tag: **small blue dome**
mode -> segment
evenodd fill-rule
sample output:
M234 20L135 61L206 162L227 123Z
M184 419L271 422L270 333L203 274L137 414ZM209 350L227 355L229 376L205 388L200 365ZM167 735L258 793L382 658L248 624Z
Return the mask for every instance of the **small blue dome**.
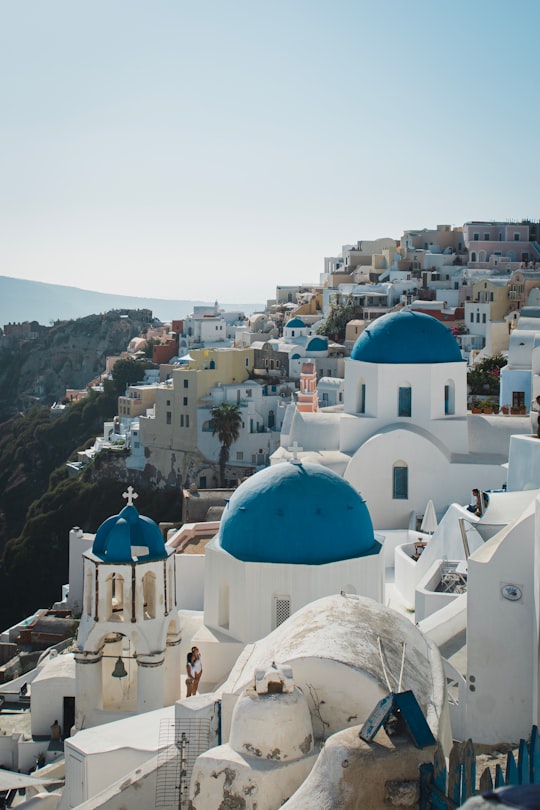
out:
M160 530L156 523L148 517L141 516L133 505L126 505L119 514L111 517L101 524L95 536L92 550L94 554L106 562L140 562L167 557L164 540Z
M430 315L404 309L383 316L372 322L357 339L351 353L351 359L374 363L401 364L427 364L457 362L463 361L458 344L449 329Z
M381 547L375 539L371 519L365 502L352 486L333 471L316 464L292 461L278 464L265 469L249 478L233 494L223 515L217 540L222 549L238 559L247 562L316 565L356 558L378 553Z
M313 351L323 351L328 349L328 339L318 336L312 338L309 342L306 347L306 352Z
M306 325L299 317L295 317L287 322L286 325L287 328L304 328L307 326Z

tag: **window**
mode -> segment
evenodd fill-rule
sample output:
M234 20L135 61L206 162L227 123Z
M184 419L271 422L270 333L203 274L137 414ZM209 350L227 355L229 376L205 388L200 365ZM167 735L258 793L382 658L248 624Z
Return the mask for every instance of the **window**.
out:
M483 313L482 316L482 323L486 324L486 313Z
M185 424L186 428L189 428L189 415L186 415L185 420Z
M486 232L485 234L484 232L484 240L486 241L490 241L490 234Z
M445 415L453 415L455 412L455 389L453 381L449 381L444 387L444 409Z
M143 583L144 620L156 618L156 578L154 572L148 572L143 577L142 581Z
M366 397L366 387L365 383L361 383L359 393L359 402L358 413L365 413Z
M188 379L184 379L183 382L183 387L187 389L189 385L189 383Z
M471 324L472 323L474 323L474 313L471 312L470 317Z
M251 397L252 395L252 390L247 388L245 392L247 397Z
M188 405L188 399L187 397L183 397L183 405L186 406Z
M171 401L169 400L167 400L166 403L167 406L170 406L171 405Z
M170 411L167 411L166 414L166 424L169 425L171 424L172 420L172 415Z
M518 233L514 233L513 236L514 241L520 241L520 234Z
M236 454L236 460L241 461L243 460L243 451L237 451Z
M396 462L393 467L393 499L408 500L408 466L403 462Z
M218 622L219 626L225 629L229 629L230 617L230 596L229 585L226 583L221 583L219 587L218 618Z
M272 629L274 629L280 625L290 617L290 597L283 595L277 595L273 597L272 624Z
M479 239L479 233L474 233L473 235L473 239L474 241L478 241Z
M411 417L411 386L400 386L398 390L398 416L403 417Z
M248 367L249 365L249 359L247 356L245 359L245 366Z
M184 427L184 415L180 415L180 427Z

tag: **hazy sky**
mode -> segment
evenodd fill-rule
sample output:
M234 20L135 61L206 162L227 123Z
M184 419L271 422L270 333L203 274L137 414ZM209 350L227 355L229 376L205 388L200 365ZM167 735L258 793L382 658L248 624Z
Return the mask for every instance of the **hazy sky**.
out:
M74 285L93 290L160 297L260 301L272 296L277 284L318 281L325 255L336 255L343 245L363 238L400 237L404 229L462 223L470 219L539 217L538 112L540 3L536 0L408 0L208 0L0 0L0 275Z

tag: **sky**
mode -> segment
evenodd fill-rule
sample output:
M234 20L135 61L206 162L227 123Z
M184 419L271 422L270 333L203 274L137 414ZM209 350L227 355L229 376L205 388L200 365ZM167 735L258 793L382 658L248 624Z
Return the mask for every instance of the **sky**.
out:
M68 285L105 292L166 298L251 302L273 297L276 285L319 282L325 256L338 256L342 245L387 236L399 239L405 229L461 224L472 219L539 218L538 106L538 40L540 4L535 0L441 0L195 0L0 0L0 275Z

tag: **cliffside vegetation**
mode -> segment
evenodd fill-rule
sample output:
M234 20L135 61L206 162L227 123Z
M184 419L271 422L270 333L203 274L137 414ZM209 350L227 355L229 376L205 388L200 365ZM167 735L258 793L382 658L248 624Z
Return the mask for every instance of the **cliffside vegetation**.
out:
M103 422L116 414L116 393L113 386L107 386L107 391L101 394L91 393L86 399L74 404L59 416L51 417L49 408L39 406L0 425L0 628L5 628L40 607L47 607L61 598L61 586L68 581L68 531L75 525L94 533L102 521L123 508L122 494L128 480L118 475L118 466L109 466L105 457L99 457L99 473L91 462L78 477L68 478L65 463L77 450L89 446L96 435L102 434ZM131 479L127 483L135 483L140 495L137 505L142 513L157 520L177 521L180 517L180 495L177 489L156 491L144 490L144 481Z

